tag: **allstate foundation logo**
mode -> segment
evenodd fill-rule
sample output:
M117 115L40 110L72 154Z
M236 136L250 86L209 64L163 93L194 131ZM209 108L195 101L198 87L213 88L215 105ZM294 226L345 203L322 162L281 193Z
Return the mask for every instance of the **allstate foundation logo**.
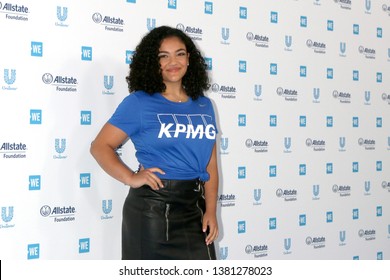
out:
M235 99L237 91L235 86L227 85L220 85L216 83L215 83L211 86L211 90L215 93L221 94L220 95L221 97L225 99Z
M17 90L17 87L14 86L14 84L16 80L16 69L4 69L4 76L3 74L4 82L8 85L6 86L2 86L2 89L5 90Z
M229 138L227 137L221 137L220 144L220 154L225 155L229 154Z
M246 36L247 40L251 42L257 47L268 48L269 46L269 37L265 35L261 35L252 33L253 32L248 32Z
M184 24L180 23L176 25L176 28L186 33L190 38L194 40L199 41L203 40L203 32L202 28L198 27L190 26L185 26Z
M70 26L66 23L66 21L68 17L68 7L65 7L57 6L57 14L56 12L57 20L59 21L55 22L56 27L57 26L66 27Z
M66 159L67 157L64 153L66 149L67 141L65 138L56 138L54 142L55 142L54 145L55 150L57 153L57 155L55 155L54 154L53 159Z
M310 236L306 238L306 244L309 246L313 247L313 249L317 249L324 248L326 244L326 238L324 236L320 236L312 237Z
M320 151L325 151L326 145L326 141L322 139L315 139L307 138L306 141L306 146L313 149L313 151L317 152Z
M322 42L314 41L310 39L309 38L306 42L306 46L313 50L315 52L313 53L325 54L326 52L326 44Z
M76 78L72 76L68 76L56 75L54 76L50 73L45 73L42 75L42 79L43 83L49 85L54 86L57 92L62 92L66 93L77 92L77 88L78 82L77 78Z
M346 244L346 231L344 230L342 231L340 231L339 234L339 246L345 246Z
M358 141L359 146L363 147L366 150L375 150L376 145L376 141L373 139L371 139L359 138Z
M285 35L284 45L285 44L284 50L287 51L293 51L292 47L293 37L290 35Z
M248 245L245 247L245 251L248 255L252 255L254 259L255 258L267 257L268 255L268 245L264 244L265 245Z
M102 221L103 220L111 219L114 217L111 215L110 214L112 211L113 206L111 205L113 204L111 199L109 200L102 200L102 210L104 214L104 215L101 216Z
M358 232L358 236L363 239L367 241L375 240L376 238L376 230L374 229L360 229Z
M228 247L220 247L219 252L219 256L220 258L218 259L225 260L228 258L228 254L229 252Z
M319 200L320 198L320 185L318 184L314 184L312 187L312 200Z
M42 217L47 218L53 218L54 223L55 222L65 222L74 221L75 219L76 210L75 207L71 206L60 206L50 207L49 205L45 205L40 208L40 213Z
M111 95L113 95L115 92L112 90L114 86L114 76L110 75L104 75L104 88L105 88L102 92L102 94Z
M2 158L7 159L14 159L21 158L23 159L27 157L27 145L21 142L3 142L0 147L0 155L2 155Z
M261 199L262 197L262 190L260 189L254 189L253 192L253 205L258 206L256 205L261 205L262 203Z
M335 184L332 186L332 190L335 194L339 194L340 197L344 197L352 195L351 194L351 186L349 185L341 185Z
M7 3L3 4L4 3L0 2L0 13L4 13L6 19L11 20L28 21L29 8L27 6L18 4L11 3Z
M296 201L297 199L297 190L295 189L284 189L280 188L276 190L276 196L279 198L283 198L285 202L292 201Z
M368 48L363 46L359 46L358 49L359 53L365 57L365 58L370 59L375 59L376 57L376 50L371 48Z
M252 139L247 139L245 142L245 146L250 149L257 153L267 153L268 151L269 146L268 141L264 140Z
M382 10L387 14L390 16L390 6L389 6L385 4L382 5Z
M390 192L390 181L386 182L388 181L382 181L381 185L383 189L388 190L386 191Z
M283 97L285 101L297 101L298 95L298 91L294 89L285 89L281 87L278 87L276 91L277 95Z
M229 40L230 36L230 28L222 27L221 30L221 37L222 39L221 44L228 45L230 44Z
M254 100L257 101L262 101L262 85L260 84L255 84L254 87Z
M292 243L292 242L291 238L285 238L283 242L283 249L284 247L283 255L287 255L292 253L291 249Z
M350 0L335 0L333 1L337 4L339 4L340 8L348 10L351 10L352 5L352 1Z
M349 92L345 92L336 90L334 90L332 94L335 99L339 100L340 103L351 103L351 94Z
M386 102L390 105L390 94L384 93L382 93L381 98L382 96L382 100Z
M231 207L235 206L236 199L236 195L234 194L222 194L218 196L218 201L221 207Z
M92 19L95 23L104 26L105 31L123 32L123 29L125 24L123 19L119 17L109 16L101 14L97 12L92 15Z
M11 223L14 217L14 206L9 206L7 207L1 207L1 218L0 229L7 228L11 228L15 227L15 224Z

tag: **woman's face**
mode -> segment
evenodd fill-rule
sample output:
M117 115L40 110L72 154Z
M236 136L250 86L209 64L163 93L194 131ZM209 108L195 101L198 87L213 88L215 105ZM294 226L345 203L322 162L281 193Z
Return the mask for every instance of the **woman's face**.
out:
M165 84L174 83L180 83L187 70L188 65L189 61L189 54L188 54L184 43L177 37L168 37L163 40L160 47L158 56L163 80Z

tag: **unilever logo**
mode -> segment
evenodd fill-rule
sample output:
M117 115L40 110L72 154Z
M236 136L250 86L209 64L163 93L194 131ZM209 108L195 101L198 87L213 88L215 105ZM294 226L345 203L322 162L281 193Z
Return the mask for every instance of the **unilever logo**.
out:
M220 144L220 153L224 155L225 155L229 153L228 149L229 147L229 138L227 137L221 137Z
M149 31L153 30L156 26L156 19L154 18L147 18L146 27L148 31Z
M291 248L292 243L291 238L285 238L283 244L284 250L283 254L286 255L290 254L292 253Z
M364 105L371 105L371 91L367 90L364 92Z
M367 14L371 14L371 0L365 0L365 13Z
M316 184L312 186L312 191L313 197L312 195L312 200L319 200L320 198L320 185L318 184Z
M1 88L4 90L16 90L17 88L13 86L16 80L16 70L14 69L4 69L4 76L3 74L4 82L8 85Z
M55 24L57 26L66 27L70 26L64 22L68 19L68 7L65 7L57 6L57 11L56 15L58 20Z
M1 210L1 219L5 224L0 223L0 229L5 228L12 228L16 225L15 224L11 224L9 223L13 220L14 214L14 206L11 206L7 207L2 207Z
M228 247L220 247L219 254L221 260L226 260L228 257Z
M53 158L54 159L65 159L68 157L65 155L63 155L66 149L67 140L64 138L58 139L60 138L56 138L55 141L54 148L58 155L54 155Z
M254 189L253 192L253 198L254 200L253 205L260 205L262 204L261 201L262 194L261 189Z
M291 137L284 137L284 153L290 153L293 151L291 150L292 142Z
M345 246L346 244L346 231L344 230L342 231L340 231L339 234L339 246Z
M230 44L229 40L230 36L230 28L222 27L221 30L221 35L222 39L221 44L228 45Z
M339 47L339 56L342 57L346 57L346 43L344 42L340 42Z
M371 182L369 181L365 181L364 184L364 195L371 195Z
M292 51L292 42L293 40L291 35L285 35L285 39L284 42L285 46L284 50L287 51Z
M346 137L341 136L343 137L339 137L339 151L342 152L346 151Z
M114 217L109 214L112 212L113 205L112 207L112 199L109 200L102 200L102 212L105 214L101 216L101 218L102 220L111 219Z
M110 75L111 76L105 75L104 76L104 81L103 79L105 91L104 89L101 94L112 95L114 94L114 90L113 92L112 89L114 85L114 76Z
M262 85L260 84L255 84L254 87L254 100L257 101L262 101Z
M313 88L313 103L320 103L320 88Z

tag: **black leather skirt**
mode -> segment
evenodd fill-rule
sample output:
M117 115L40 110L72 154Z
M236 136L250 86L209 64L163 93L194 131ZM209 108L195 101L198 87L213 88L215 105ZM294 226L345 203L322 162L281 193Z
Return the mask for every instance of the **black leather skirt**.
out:
M124 204L123 210L122 233L122 260L199 260L216 259L214 244L206 245L205 240L207 233L202 232L202 224L203 214L205 210L204 185L198 180L162 180L165 187L157 191L153 190L147 185L137 188L131 188Z

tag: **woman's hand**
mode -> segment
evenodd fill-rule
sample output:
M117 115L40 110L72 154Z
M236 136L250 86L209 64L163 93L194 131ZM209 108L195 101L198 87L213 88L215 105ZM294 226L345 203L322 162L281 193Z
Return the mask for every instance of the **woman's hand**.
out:
M205 241L207 245L209 245L217 239L219 231L218 232L218 227L216 215L214 214L209 213L206 211L203 218L203 222L202 226L203 232L206 232L208 228L209 231L206 237Z
M155 190L159 190L159 189L164 187L160 179L155 173L156 172L161 174L165 174L165 172L159 168L155 167L145 169L141 166L139 171L135 173L131 176L131 181L128 185L134 188L138 188L144 185L148 185L151 189Z

